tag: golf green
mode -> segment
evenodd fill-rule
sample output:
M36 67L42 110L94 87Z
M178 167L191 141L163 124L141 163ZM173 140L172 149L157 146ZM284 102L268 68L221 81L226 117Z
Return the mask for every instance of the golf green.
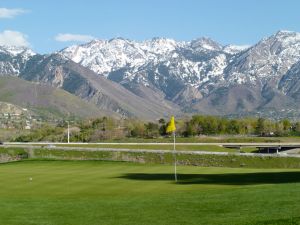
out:
M207 168L187 166L178 166L179 180L176 184L173 180L173 167L166 165L140 164L116 162L84 161L24 161L0 165L0 224L7 225L103 225L144 225L228 224L300 224L300 170L227 168Z

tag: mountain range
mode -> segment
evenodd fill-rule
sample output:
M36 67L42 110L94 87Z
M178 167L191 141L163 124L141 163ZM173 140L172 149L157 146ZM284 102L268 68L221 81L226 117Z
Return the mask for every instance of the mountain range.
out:
M35 53L31 50L23 47L0 46L0 75L18 77L25 80L64 90L97 107L99 113L106 112L127 117L136 117L144 119L155 119L173 114L181 116L193 113L197 113L230 116L243 116L252 115L276 118L288 117L293 118L300 118L299 108L300 96L300 33L288 31L280 31L270 37L264 38L253 46L240 46L230 45L224 46L208 38L201 38L190 41L176 41L172 39L158 38L139 42L122 38L116 38L109 40L94 40L85 44L71 46L54 53L44 55Z

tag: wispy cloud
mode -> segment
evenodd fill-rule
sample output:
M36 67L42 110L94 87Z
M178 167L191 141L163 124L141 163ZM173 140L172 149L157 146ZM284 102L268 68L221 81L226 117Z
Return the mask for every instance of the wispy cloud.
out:
M65 33L63 34L61 33L57 35L56 34L55 39L56 41L65 42L77 41L80 42L87 42L92 40L96 38L90 35L75 34Z
M10 9L6 8L0 8L0 19L3 18L13 18L17 16L28 12L29 11L24 9L18 8L14 8Z
M27 35L24 34L20 32L16 31L9 30L5 30L2 32L0 32L0 45L13 46L24 46L29 47L30 45L28 41L27 40Z

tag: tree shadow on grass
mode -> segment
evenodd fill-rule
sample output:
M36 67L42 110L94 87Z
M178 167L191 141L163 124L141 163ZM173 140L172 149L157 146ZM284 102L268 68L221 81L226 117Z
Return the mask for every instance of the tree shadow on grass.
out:
M266 172L264 173L238 173L216 174L178 174L178 180L177 184L204 184L227 185L245 185L268 184L295 183L300 183L300 172ZM133 180L150 181L167 181L174 182L174 174L168 173L127 173L117 178Z

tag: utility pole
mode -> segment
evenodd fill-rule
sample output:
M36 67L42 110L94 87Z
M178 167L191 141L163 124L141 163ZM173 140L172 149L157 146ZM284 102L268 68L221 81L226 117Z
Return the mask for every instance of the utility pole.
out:
M69 121L68 122L68 130L67 135L68 143L70 143L70 134Z

